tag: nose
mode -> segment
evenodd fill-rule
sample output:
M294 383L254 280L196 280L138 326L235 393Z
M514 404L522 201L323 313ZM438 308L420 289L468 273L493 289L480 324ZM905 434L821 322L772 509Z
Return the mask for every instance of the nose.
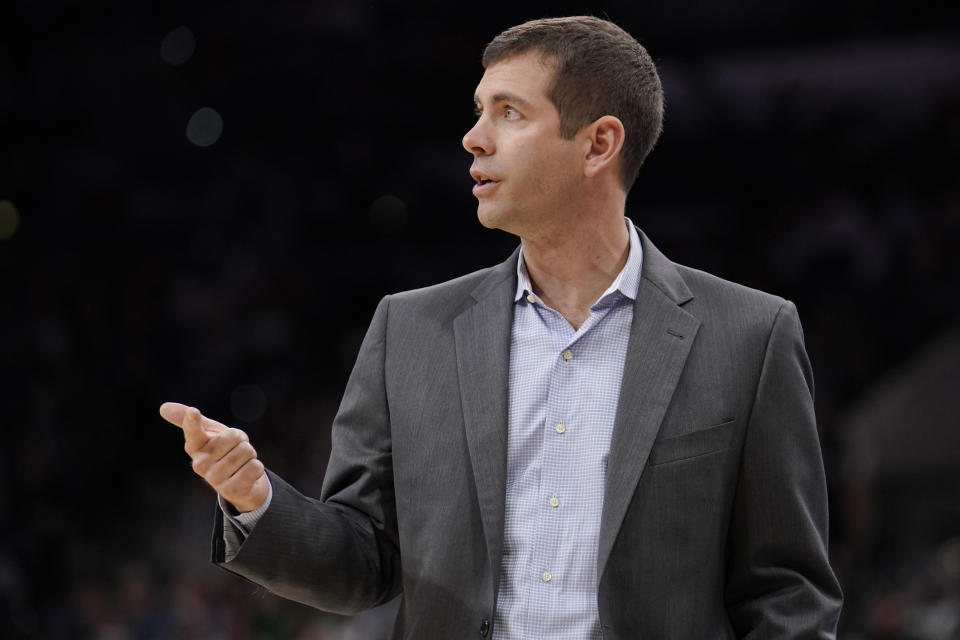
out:
M462 144L466 151L477 157L485 155L491 155L494 151L494 146L485 121L485 117L481 116L474 125L463 137Z

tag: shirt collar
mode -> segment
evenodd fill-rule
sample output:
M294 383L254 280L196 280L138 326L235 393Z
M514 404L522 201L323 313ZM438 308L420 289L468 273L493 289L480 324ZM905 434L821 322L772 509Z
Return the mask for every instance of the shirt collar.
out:
M627 262L611 284L597 300L601 300L613 292L617 291L635 301L639 287L642 264L642 247L636 228L629 219L624 218L629 232L629 250ZM526 266L521 245L517 265L517 287L514 299L515 302L533 289Z

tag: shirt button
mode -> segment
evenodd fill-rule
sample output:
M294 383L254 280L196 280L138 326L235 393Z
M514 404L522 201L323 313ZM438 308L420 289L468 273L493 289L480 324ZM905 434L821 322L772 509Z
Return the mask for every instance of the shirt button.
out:
M486 638L489 632L490 625L488 619L484 618L481 622L479 632L482 637Z
M556 508L559 506L559 499L555 496L550 498L548 502L551 507Z
M565 361L568 361L572 359L573 355L571 350L570 349L566 349L565 351L564 349L562 356Z
M556 433L560 434L564 434L566 430L566 426L562 423L558 423L555 427L555 429Z
M536 297L531 293L526 296L527 301L531 303L535 303L536 301Z
M544 571L541 575L541 580L544 582L550 582L552 579L552 574L548 571Z

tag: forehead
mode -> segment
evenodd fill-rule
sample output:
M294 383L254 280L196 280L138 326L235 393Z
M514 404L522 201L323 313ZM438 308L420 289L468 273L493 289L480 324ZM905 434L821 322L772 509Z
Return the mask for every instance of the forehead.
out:
M548 100L547 90L554 71L552 66L544 60L539 52L533 51L514 55L489 65L485 71L475 91L475 101L486 102L499 95L510 95L517 96L531 103L540 100Z

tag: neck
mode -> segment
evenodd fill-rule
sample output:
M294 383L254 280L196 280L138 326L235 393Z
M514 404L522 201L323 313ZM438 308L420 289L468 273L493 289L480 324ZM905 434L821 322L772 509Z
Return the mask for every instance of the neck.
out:
M590 315L589 308L610 285L625 265L629 254L629 233L623 217L623 206L602 216L576 216L565 221L562 226L534 236L522 238L525 264L535 293L548 305L562 314L574 328L578 328Z

